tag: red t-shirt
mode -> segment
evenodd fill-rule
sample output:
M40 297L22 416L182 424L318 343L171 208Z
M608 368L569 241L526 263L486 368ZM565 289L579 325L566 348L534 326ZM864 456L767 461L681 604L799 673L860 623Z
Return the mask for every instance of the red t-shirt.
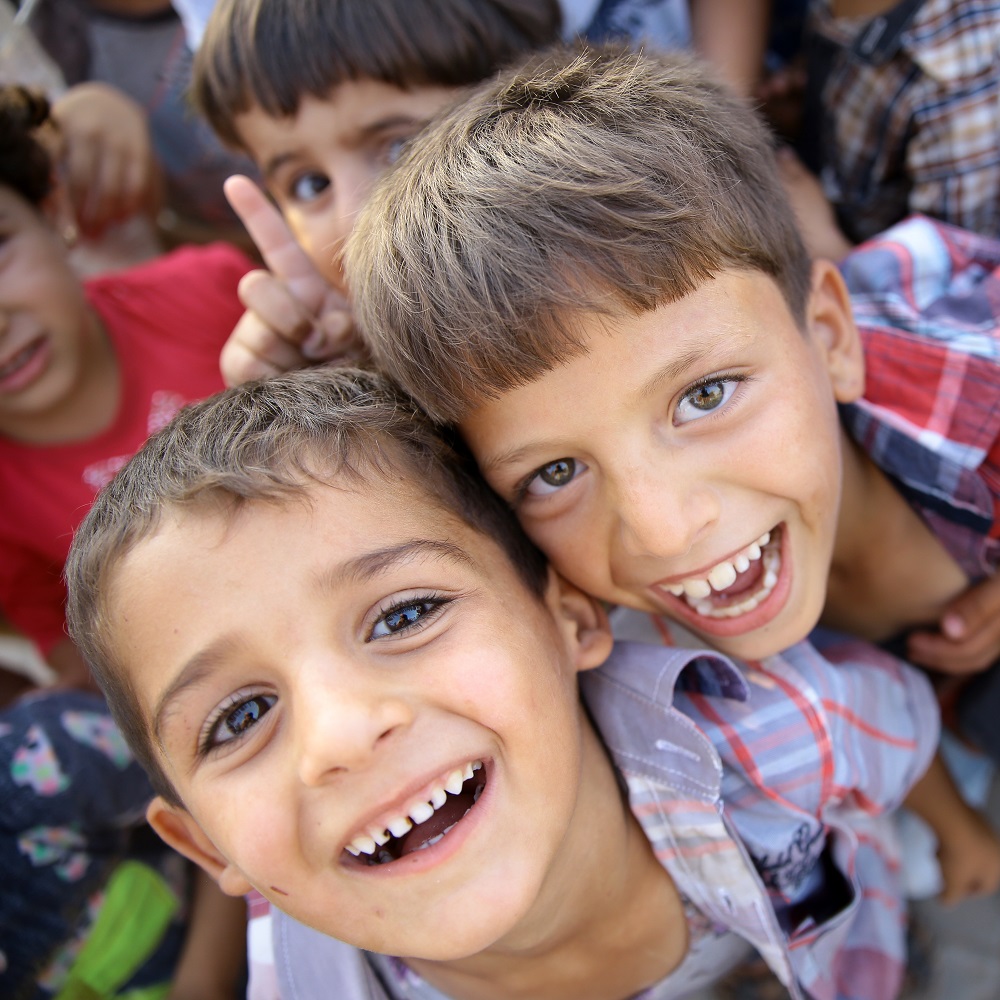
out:
M244 310L237 297L238 280L253 266L248 258L229 244L219 243L203 247L186 247L129 270L89 279L85 284L88 300L103 322L118 357L123 380L120 409L110 428L86 441L52 445L26 445L0 437L0 607L7 618L37 643L44 654L65 637L62 571L73 534L99 490L156 429L163 427L183 405L222 390L219 351Z

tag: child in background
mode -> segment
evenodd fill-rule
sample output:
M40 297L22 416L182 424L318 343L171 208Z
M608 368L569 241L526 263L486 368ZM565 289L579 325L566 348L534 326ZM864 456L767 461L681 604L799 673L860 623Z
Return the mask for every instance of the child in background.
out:
M861 643L833 667L805 643L743 674L720 655L625 643L614 650L602 606L556 577L473 467L382 377L327 367L250 383L183 410L103 490L77 533L68 564L71 630L98 675L120 726L160 792L148 815L157 832L235 895L257 889L272 905L270 952L281 995L349 1000L486 996L586 1000L681 997L714 980L755 946L796 999L895 998L902 956L900 906L878 812L897 804L934 754L937 706L921 674Z
M803 47L808 73L801 132L796 143L806 167L820 180L808 177L794 160L786 163L792 191L813 251L831 254L874 236L913 213L922 213L986 236L1000 237L1000 131L996 111L1000 90L1000 2L986 0L812 0Z
M560 15L557 0L373 0L362 7L342 0L319 4L289 4L276 0L218 0L195 58L192 99L224 142L251 154L281 215L246 177L229 180L226 191L271 270L254 271L241 283L240 294L247 310L222 354L222 368L228 382L257 377L340 355L354 346L353 325L340 266L341 248L373 183L432 114L455 98L462 88L492 75L502 64L559 39Z
M866 402L862 347L842 277L828 261L810 265L776 175L769 137L746 106L684 61L646 59L622 51L595 51L542 58L482 88L423 134L373 197L357 225L347 256L357 316L375 359L440 421L457 423L488 479L560 572L592 594L640 613L622 613L616 634L662 642L668 617L721 651L756 662L805 640L819 620L874 640L940 619L963 594L996 595L995 461L996 339L995 322L948 343L887 327L870 330L869 351L905 343L935 372L946 370L963 407L946 394L934 412L933 430L960 443L940 450L937 481L921 492L917 477L879 468L887 429L870 416L906 399L903 379L880 376ZM939 764L914 800L938 835L947 900L995 889L1000 880L1000 847L995 833L961 801ZM942 488L954 482L955 512L949 511ZM896 460L914 460L921 434Z
M8 620L35 642L65 684L87 685L87 671L64 630L62 569L73 531L97 491L154 430L166 423L181 405L221 388L217 353L241 311L235 288L251 264L244 255L226 244L180 250L141 267L81 284L68 265L61 231L69 219L62 191L54 182L51 160L43 140L48 105L43 97L11 85L0 89L0 341L0 607Z
M251 155L280 213L244 178L231 178L225 190L271 270L255 272L240 287L247 311L223 352L222 371L230 384L355 351L353 325L340 266L341 247L371 186L423 123L467 86L491 76L503 64L559 40L560 7L556 0L417 0L379 0L365 5L363 16L346 0L311 6L267 0L221 0L215 6L196 57L192 91L194 101L224 142ZM672 22L679 32L673 42L689 41L727 70L734 84L749 88L758 74L767 30L766 5L756 0L698 0L688 17L687 2L609 2L572 4L565 30L629 36L634 43L666 44L660 30Z

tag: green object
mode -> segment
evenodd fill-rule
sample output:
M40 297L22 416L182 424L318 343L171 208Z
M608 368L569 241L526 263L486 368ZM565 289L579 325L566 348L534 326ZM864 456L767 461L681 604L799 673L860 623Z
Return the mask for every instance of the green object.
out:
M169 982L120 994L119 990L152 954L163 936L179 905L177 898L160 875L150 867L136 861L125 861L113 872L105 891L105 898L95 923L55 1000L159 1000L169 992Z

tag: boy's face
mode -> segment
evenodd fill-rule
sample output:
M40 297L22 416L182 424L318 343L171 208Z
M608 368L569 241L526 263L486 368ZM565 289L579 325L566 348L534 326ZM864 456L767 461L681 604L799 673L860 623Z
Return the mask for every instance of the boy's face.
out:
M602 662L611 648L606 623L593 602L552 578L544 599L532 596L497 545L444 513L404 479L308 487L309 503L251 504L235 515L205 508L167 513L161 528L126 557L112 585L117 645L153 730L164 768L187 810L155 801L149 818L162 837L205 867L233 895L254 887L299 920L356 946L433 959L470 955L502 938L545 901L557 906L588 848L588 824L581 810L596 808L583 777L586 740L576 685L576 671Z
M264 181L297 240L326 279L341 291L345 290L339 254L375 182L398 156L401 146L459 92L457 88L424 86L406 90L367 77L337 85L325 101L306 94L293 118L274 118L257 106L235 118L236 129L262 173Z
M475 410L461 427L489 482L511 503L526 530L564 576L597 597L675 618L718 649L749 660L773 654L806 637L822 611L837 523L841 483L841 435L835 403L856 398L863 388L863 361L842 282L832 265L816 264L805 333L798 328L776 284L758 272L725 272L679 300L642 315L582 318L587 353Z
M0 433L29 440L38 420L49 418L77 387L85 364L82 355L85 331L89 315L82 287L66 260L65 247L45 212L36 209L12 189L0 185Z

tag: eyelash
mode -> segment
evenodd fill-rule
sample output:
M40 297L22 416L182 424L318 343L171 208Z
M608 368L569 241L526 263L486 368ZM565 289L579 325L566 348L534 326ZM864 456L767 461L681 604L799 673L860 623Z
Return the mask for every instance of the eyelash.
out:
M198 756L202 758L219 751L226 747L232 747L240 741L246 732L234 733L230 739L217 740L218 731L229 715L242 706L254 701L265 701L276 696L260 693L255 694L239 691L230 695L207 720L198 741ZM274 707L271 703L264 715Z
M715 385L725 383L733 383L744 384L752 381L752 376L745 373L731 372L722 372L705 377L685 388L680 395L680 400L684 400L700 390Z
M388 607L380 608L367 637L364 642L390 640L405 635L409 635L430 625L454 598L434 593L428 593L393 602ZM375 628L393 614L420 606L429 606L417 620L383 636L374 635Z

